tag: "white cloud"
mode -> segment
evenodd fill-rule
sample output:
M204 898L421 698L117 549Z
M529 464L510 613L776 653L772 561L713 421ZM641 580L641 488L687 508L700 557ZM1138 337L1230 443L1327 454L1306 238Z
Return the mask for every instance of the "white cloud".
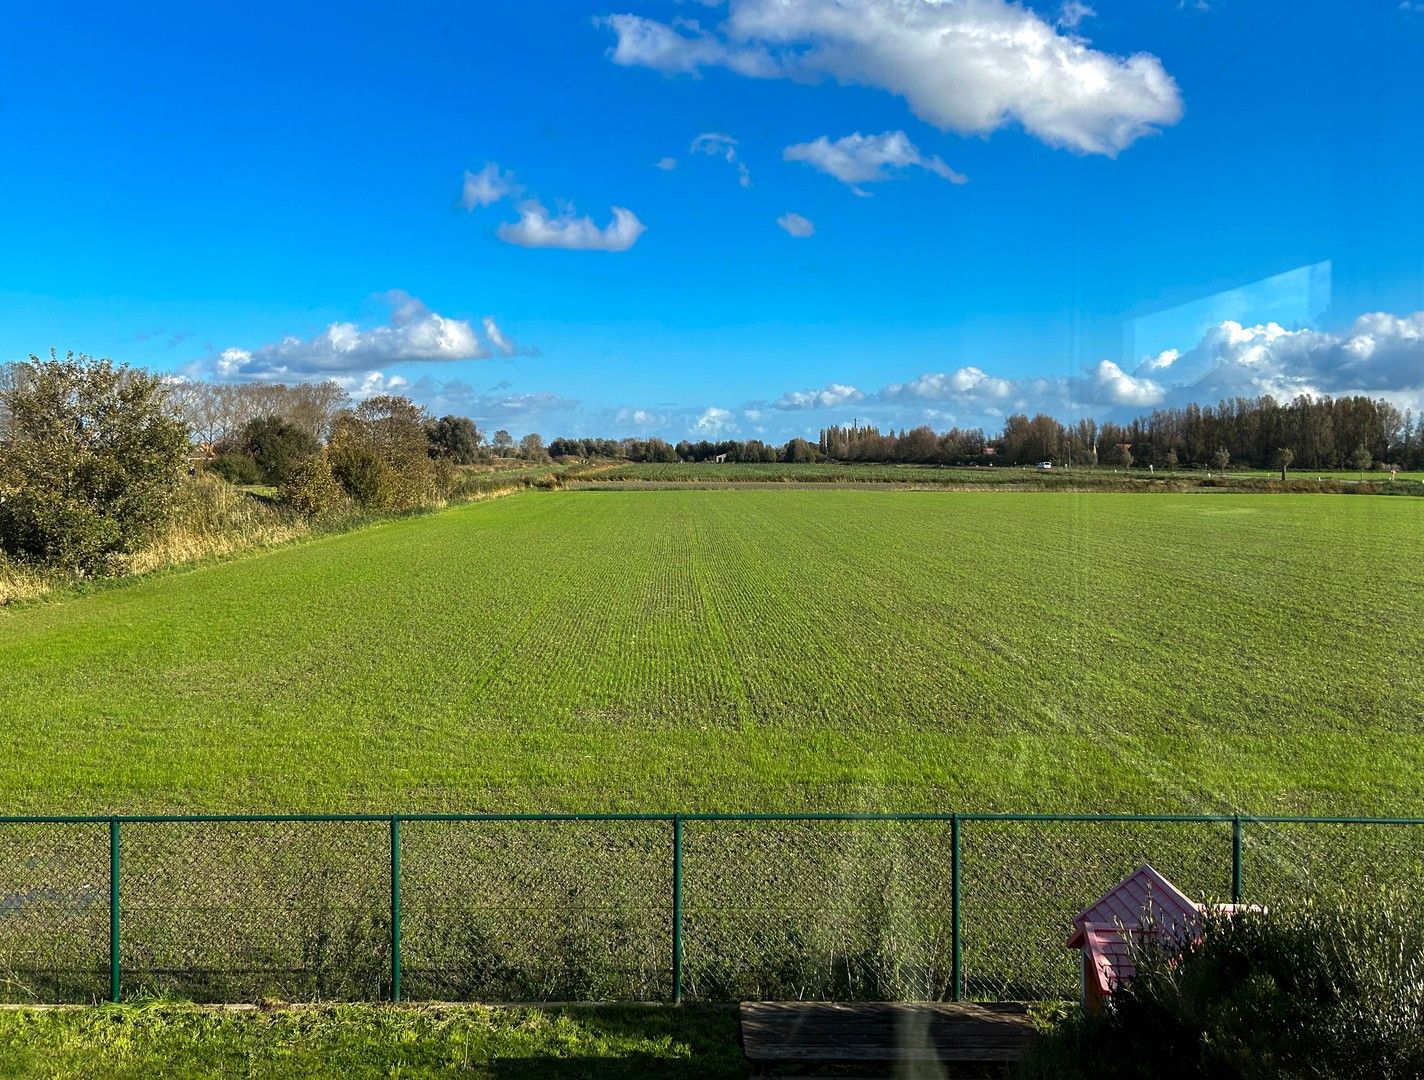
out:
M483 320L483 325L486 335L494 349L501 355L507 357L515 355L518 351L517 347L499 328L492 317L486 316Z
M774 77L779 74L779 66L764 49L750 46L731 46L701 29L695 20L679 20L676 27L631 14L616 14L596 20L596 24L612 28L617 40L609 55L614 63L624 66L647 66L668 74L679 73L695 74L703 67L724 67L750 77Z
M1059 9L1057 24L1071 30L1076 30L1085 19L1094 17L1098 14L1095 9L1080 0L1064 0Z
M712 32L687 19L668 24L626 13L601 20L617 37L610 57L617 64L649 67L668 74L695 73L706 67L724 67L749 77L811 79L828 77L842 83L875 87L903 97L915 115L943 130L983 135L1015 122L1047 145L1113 156L1141 137L1180 120L1182 105L1177 85L1156 57L1142 52L1123 57L1094 49L1074 32L1059 30L1026 6L1006 0L859 0L731 0L726 20Z
M663 171L671 171L676 169L678 163L675 157L665 156L655 163L655 167Z
M615 206L612 210L613 218L606 227L599 228L589 216L575 217L571 210L562 211L558 216L552 216L538 200L529 200L520 205L519 221L502 223L496 230L497 236L505 242L529 248L560 248L570 250L627 251L647 228L631 210Z
M335 377L334 381L344 390L355 398L362 399L380 395L401 393L409 387L409 381L400 376L396 375L388 376L378 371L372 371L361 374Z
M1185 350L1170 349L1143 360L1132 374L1105 358L1079 377L997 378L972 365L947 373L930 373L906 383L886 386L877 396L883 404L917 408L951 402L987 415L991 410L1044 411L1064 417L1100 410L1139 411L1160 405L1215 402L1222 399L1269 395L1283 402L1303 393L1315 396L1361 394L1386 397L1401 407L1424 407L1424 311L1402 316L1379 312L1362 315L1345 331L1290 330L1274 322L1248 326L1228 320L1210 329L1197 344Z
M1093 371L1094 391L1093 400L1100 403L1146 407L1161 403L1164 398L1163 388L1153 380L1128 374L1112 361L1102 360Z
M747 188L751 186L750 173L745 163L738 159L737 140L727 135L718 133L702 133L695 137L690 146L689 151L695 154L703 154L721 158L729 164L736 164L740 187Z
M907 400L912 399L938 401L966 398L980 398L1001 399L1013 396L1017 385L1011 380L991 377L977 367L967 366L950 373L925 374L907 383L887 386L880 395L887 400Z
M866 194L855 185L888 180L892 175L887 169L901 170L912 167L922 168L954 184L965 184L968 178L952 169L936 155L925 156L903 131L888 131L881 134L868 136L856 132L832 142L824 135L809 143L794 144L785 148L783 155L784 160L805 162L851 186L859 194Z
M776 219L776 224L790 235L797 238L806 238L812 236L815 232L815 226L809 219L798 213L788 212L783 214Z
M1152 357L1147 358L1139 367L1139 372L1156 372L1169 370L1182 354L1175 348L1170 348Z
M486 359L494 353L479 337L468 320L448 318L428 309L421 301L398 290L386 294L393 308L388 325L362 329L352 322L331 323L323 332L307 340L292 335L252 350L233 347L221 351L215 362L216 377L236 381L271 381L342 375L367 378L386 365L403 362L439 362ZM485 329L495 349L507 356L516 350L491 319L485 319Z
M713 438L736 433L737 427L733 411L713 406L706 408L693 423L693 430L700 435Z
M772 404L774 408L785 411L819 409L830 408L861 401L865 398L864 393L849 384L831 383L823 388L787 392Z
M460 205L467 211L491 205L520 190L511 173L503 172L496 163L487 162L478 174L465 170Z
M1424 314L1423 310L1403 317L1381 312L1363 314L1343 333L1287 329L1273 322L1248 327L1228 319L1210 330L1194 348L1173 357L1166 369L1174 376L1173 399L1213 400L1221 396L1269 394L1283 400L1299 394L1387 394L1412 403L1424 392ZM1137 374L1162 369L1162 355L1144 361Z

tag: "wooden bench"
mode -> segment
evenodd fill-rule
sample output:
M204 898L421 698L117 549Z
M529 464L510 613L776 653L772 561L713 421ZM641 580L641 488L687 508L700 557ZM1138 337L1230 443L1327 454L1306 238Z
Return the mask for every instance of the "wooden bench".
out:
M776 1070L830 1066L876 1066L922 1063L1004 1066L1019 1059L1036 1033L1021 1003L885 1003L745 1002L740 1005L742 1045L754 1075Z

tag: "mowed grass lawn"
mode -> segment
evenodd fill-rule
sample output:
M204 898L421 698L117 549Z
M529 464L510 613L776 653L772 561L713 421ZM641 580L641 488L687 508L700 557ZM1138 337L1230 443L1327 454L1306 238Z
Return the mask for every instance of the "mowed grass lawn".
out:
M1424 501L1354 496L1069 494L814 490L582 491L523 494L0 613L0 788L6 813L616 810L1008 810L1424 813Z

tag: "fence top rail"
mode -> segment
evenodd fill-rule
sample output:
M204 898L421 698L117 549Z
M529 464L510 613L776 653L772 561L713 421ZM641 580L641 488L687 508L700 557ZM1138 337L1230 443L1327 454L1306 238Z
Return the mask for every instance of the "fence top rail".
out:
M1424 818L1406 817L1294 816L1271 815L1080 813L1060 814L1040 813L663 813L503 813L289 814L63 815L0 815L0 825L88 824L279 823L355 823L428 822L476 823L482 822L577 823L615 822L842 823L873 822L896 823L935 822L1056 823L1143 823L1424 826Z

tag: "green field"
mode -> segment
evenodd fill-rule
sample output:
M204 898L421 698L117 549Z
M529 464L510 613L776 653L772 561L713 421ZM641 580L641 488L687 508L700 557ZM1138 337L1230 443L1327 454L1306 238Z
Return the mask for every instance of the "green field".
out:
M1419 813L1424 747L1416 736L1424 701L1424 500L1363 497L748 489L531 492L0 612L0 784L7 812L959 809L1208 812Z

